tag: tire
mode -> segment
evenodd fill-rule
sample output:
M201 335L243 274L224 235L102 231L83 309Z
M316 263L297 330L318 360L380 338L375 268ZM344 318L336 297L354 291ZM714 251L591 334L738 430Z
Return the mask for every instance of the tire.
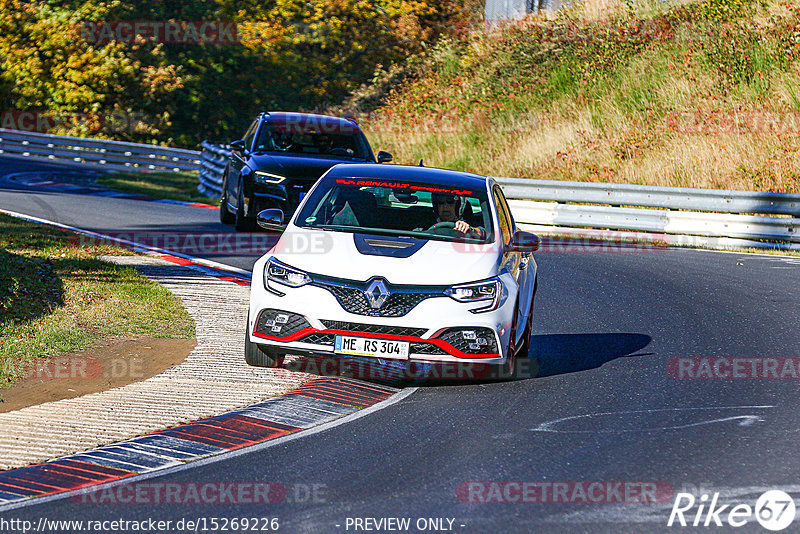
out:
M283 364L284 354L275 352L250 341L249 336L249 332L245 331L245 341L244 350L246 363L251 366L274 368L279 367ZM248 329L249 327L249 319L248 321Z
M527 358L529 354L531 342L532 330L533 306L531 306L525 328L520 345L517 349L517 355L522 358Z
M501 380L508 380L510 381L515 379L516 365L516 353L517 351L515 339L516 335L516 324L518 307L518 303L514 311L514 321L509 338L509 344L507 348L507 354L508 354L506 362L498 367L499 374L498 379Z
M531 345L532 329L534 305L535 297L538 286L538 279L536 279L534 283L534 287L529 311L525 329L522 337L522 341L517 350L520 357L525 358L529 356Z
M244 201L242 184L240 184L238 198L237 207L235 215L234 226L236 231L245 232L254 230L255 225L254 221L244 216Z
M524 358L522 366L517 366L516 372L517 378L531 378L537 376L539 372L540 364L538 356L530 354L532 346L532 341L533 319L535 296L538 285L538 280L535 280L532 300L521 345L518 350L518 358Z
M220 222L223 224L229 225L234 224L235 218L233 214L231 214L227 207L228 200L227 195L227 187L226 180L223 180L222 191L220 197L220 214L219 212ZM226 168L224 176L227 176L229 170Z

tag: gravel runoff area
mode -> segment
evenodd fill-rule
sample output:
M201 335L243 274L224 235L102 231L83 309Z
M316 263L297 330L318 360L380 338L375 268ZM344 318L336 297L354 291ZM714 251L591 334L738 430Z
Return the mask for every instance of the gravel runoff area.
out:
M179 297L196 323L197 345L184 362L149 379L98 393L38 405L0 414L0 469L4 470L41 462L116 442L252 404L295 388L314 376L282 369L251 368L244 362L243 345L250 289L153 257L143 256L104 257L104 260L135 267L147 277L162 284Z

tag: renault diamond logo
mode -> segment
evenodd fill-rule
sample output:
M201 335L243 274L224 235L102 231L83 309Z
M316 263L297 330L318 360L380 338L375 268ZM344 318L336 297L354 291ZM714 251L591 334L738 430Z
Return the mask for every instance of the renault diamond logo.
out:
M374 309L380 309L389 297L389 293L385 284L382 279L374 279L367 287L364 293L370 305Z

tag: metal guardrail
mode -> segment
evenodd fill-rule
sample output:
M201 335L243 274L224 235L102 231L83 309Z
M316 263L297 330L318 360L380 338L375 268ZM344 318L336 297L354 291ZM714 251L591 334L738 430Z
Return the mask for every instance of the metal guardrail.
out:
M596 228L615 230L633 230L668 234L734 238L795 243L800 243L800 195L779 193L646 186L616 184L555 181L511 178L498 178L512 206L516 220L524 223L557 227Z
M207 196L220 196L222 188L223 175L230 152L229 146L225 145L215 145L204 141L201 145L202 148L198 190Z
M635 206L668 209L706 211L729 213L756 213L800 216L800 194L667 187L587 182L579 182L510 178L495 178L503 187L504 192L508 198L596 204L606 204L614 206Z
M510 178L496 178L503 188L518 222L541 227L626 230L664 234L742 239L754 242L761 240L784 243L800 243L800 194L685 188ZM219 195L222 182L222 173L230 153L229 147L203 142L203 148L199 190L207 194Z
M629 230L675 235L738 239L795 244L800 243L800 194L701 189L507 178L496 178L510 200L516 220L521 223L554 228ZM112 170L146 171L150 170L199 171L199 191L208 196L217 197L221 194L222 177L230 152L229 146L202 142L202 152L149 145L25 132L0 128L0 153Z
M198 170L200 166L200 153L196 151L133 143L9 130L0 128L0 154L28 157L33 159L72 163L111 170L139 171L146 170L189 171Z

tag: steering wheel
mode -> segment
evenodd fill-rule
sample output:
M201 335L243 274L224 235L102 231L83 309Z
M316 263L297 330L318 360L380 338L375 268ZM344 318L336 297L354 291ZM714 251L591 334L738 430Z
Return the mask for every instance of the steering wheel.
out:
M427 232L439 235L443 235L450 236L456 233L461 234L461 232L455 230L455 222L446 221L442 221L435 224L429 228L428 228Z

